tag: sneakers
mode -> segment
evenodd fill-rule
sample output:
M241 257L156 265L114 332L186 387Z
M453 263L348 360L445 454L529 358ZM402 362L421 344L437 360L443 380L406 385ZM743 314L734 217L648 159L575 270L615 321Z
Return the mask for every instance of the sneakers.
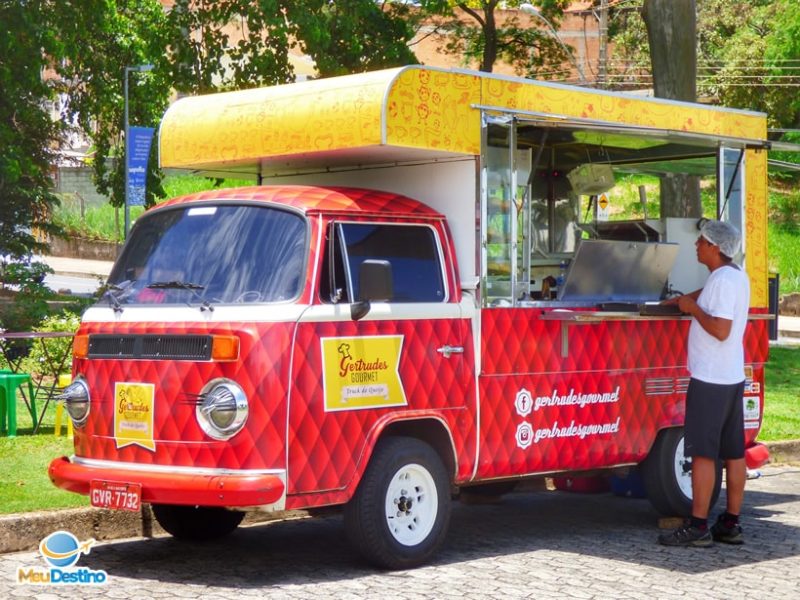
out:
M663 545L674 546L708 547L712 545L712 532L708 529L702 530L687 524L687 525L675 530L670 533L659 535L658 542Z
M731 527L727 527L724 522L722 514L717 519L716 523L710 529L714 541L730 544L740 545L744 542L741 526L737 523Z

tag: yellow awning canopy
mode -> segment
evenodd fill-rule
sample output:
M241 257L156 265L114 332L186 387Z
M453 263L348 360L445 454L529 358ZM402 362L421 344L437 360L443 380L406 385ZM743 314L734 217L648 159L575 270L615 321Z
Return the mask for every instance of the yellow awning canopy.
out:
M692 104L630 96L623 94L477 72L414 66L296 83L265 88L183 98L174 103L165 114L159 134L161 167L258 175L310 169L355 167L363 165L480 154L481 111L523 115L528 112L562 118L758 140L766 140L766 120L763 114Z

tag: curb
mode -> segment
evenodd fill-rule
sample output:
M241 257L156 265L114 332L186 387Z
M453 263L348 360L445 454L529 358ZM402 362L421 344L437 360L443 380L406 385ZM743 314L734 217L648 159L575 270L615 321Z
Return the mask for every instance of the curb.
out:
M39 543L49 534L59 530L67 530L80 539L111 540L127 538L150 538L167 533L158 524L149 505L143 504L140 512L129 512L96 508L84 508L4 515L0 517L0 554L35 550L39 548ZM270 521L303 518L308 516L307 511L282 511L273 513L253 512L246 514L242 526L251 525Z
M68 530L80 539L109 540L140 537L149 538L167 533L157 524L149 505L145 504L139 512L131 512L94 508L82 508L31 513L23 513L0 516L0 554L36 550L41 540L51 533L60 530ZM769 466L789 463L800 464L800 439L767 443L770 455ZM270 513L258 512L247 513L242 525L252 525L271 521L304 518L310 514L306 511L294 510ZM541 491L541 485L533 482L526 489L530 491Z
M800 462L800 440L788 440L784 441L771 442L766 444L769 450L770 456L769 465L775 465L789 463L796 463Z

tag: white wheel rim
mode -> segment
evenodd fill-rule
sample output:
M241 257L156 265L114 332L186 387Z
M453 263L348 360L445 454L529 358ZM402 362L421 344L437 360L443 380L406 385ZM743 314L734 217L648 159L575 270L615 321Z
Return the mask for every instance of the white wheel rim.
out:
M429 471L423 466L416 464L408 464L398 470L390 481L385 498L385 514L388 528L393 538L399 543L405 546L414 546L424 541L433 529L438 511L438 498L435 483Z
M681 492L691 501L692 497L691 468L687 470L685 467L687 464L691 467L691 458L684 455L684 438L682 437L676 446L674 458L674 471L676 482Z

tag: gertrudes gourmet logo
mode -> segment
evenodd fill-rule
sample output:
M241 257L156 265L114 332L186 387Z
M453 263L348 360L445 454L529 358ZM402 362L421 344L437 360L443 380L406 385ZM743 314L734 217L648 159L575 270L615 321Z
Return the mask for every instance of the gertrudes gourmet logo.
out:
M403 336L368 336L353 338L321 338L325 403L325 411L351 410L405 405L407 402L403 386L399 376L399 364L403 343Z
M114 434L118 449L128 445L138 445L151 451L155 451L154 430L154 404L155 386L151 384L124 382L115 382Z

